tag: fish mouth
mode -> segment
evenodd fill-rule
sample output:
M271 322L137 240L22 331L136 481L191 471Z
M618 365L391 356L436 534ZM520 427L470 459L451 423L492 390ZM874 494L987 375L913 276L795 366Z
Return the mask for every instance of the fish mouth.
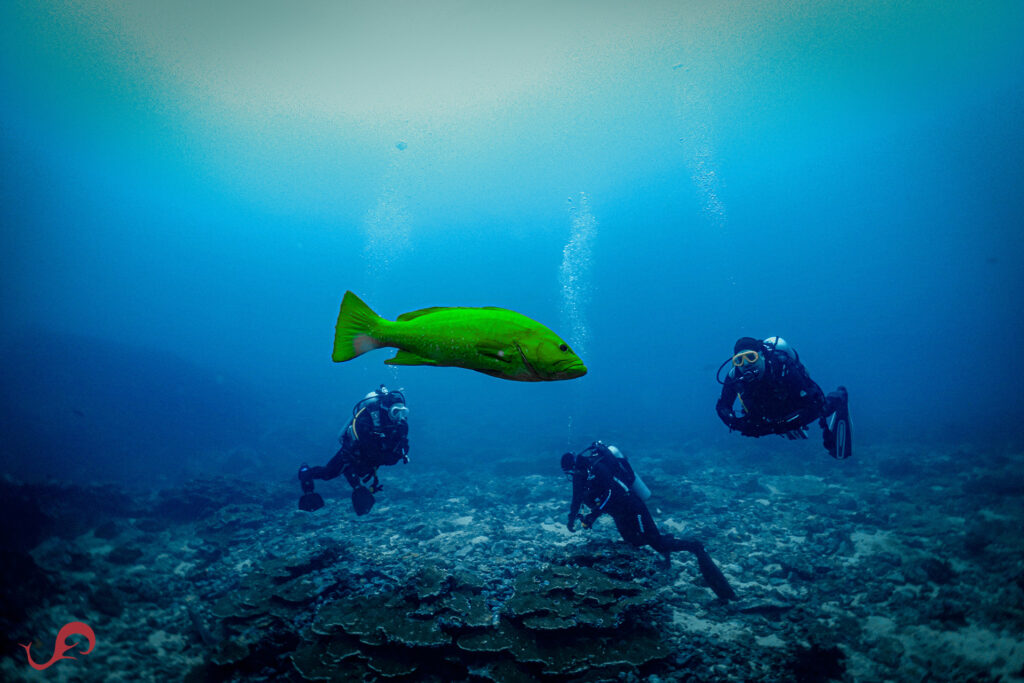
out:
M568 379L574 379L586 375L588 371L587 367L580 361L574 361L564 368L559 370L558 375L561 377Z
M532 378L538 381L543 381L563 379L573 379L587 374L587 368L578 358L561 360L556 362L552 373L541 373L530 363L518 342L513 342L516 349L525 366Z

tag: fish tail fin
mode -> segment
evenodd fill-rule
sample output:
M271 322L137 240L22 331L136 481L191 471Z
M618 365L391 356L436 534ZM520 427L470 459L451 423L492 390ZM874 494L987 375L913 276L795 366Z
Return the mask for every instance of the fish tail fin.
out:
M374 336L374 332L384 319L373 311L370 307L351 291L345 292L336 325L332 359L335 362L347 361L371 350L385 346L384 342Z

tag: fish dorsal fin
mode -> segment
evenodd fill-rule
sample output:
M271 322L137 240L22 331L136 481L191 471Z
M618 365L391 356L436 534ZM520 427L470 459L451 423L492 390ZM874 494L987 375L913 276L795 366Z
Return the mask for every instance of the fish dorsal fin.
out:
M443 311L466 310L480 310L508 312L513 312L505 308L492 306L478 307L461 307L457 306L451 307L431 307L404 313L398 316L397 321L408 321L426 315Z
M404 313L398 316L396 320L399 321L408 321L429 314L449 310L454 310L460 307L431 307Z

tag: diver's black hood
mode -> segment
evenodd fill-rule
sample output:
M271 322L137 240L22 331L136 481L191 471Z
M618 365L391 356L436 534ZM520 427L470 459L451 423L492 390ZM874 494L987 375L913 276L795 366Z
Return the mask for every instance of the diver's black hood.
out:
M735 342L733 353L734 355L742 351L752 350L760 352L763 350L763 342L758 339L750 337L741 337Z

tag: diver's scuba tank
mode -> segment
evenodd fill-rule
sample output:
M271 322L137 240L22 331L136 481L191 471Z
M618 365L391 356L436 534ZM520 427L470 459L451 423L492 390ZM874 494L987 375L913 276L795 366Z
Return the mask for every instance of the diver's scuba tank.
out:
M597 453L601 454L605 451L615 458L621 461L626 471L632 475L632 480L624 482L628 485L629 489L642 500L646 500L650 498L651 494L650 490L629 463L628 459L624 455L615 445L606 445L598 441L591 446Z
M783 354L790 360L799 362L799 356L795 349L784 339L777 336L773 336L762 341L767 349Z
M617 447L610 444L607 448L616 458L620 458L627 463L627 467L633 475L633 481L629 484L630 490L642 500L646 500L650 498L651 492L639 475L632 466L628 464L628 460Z

